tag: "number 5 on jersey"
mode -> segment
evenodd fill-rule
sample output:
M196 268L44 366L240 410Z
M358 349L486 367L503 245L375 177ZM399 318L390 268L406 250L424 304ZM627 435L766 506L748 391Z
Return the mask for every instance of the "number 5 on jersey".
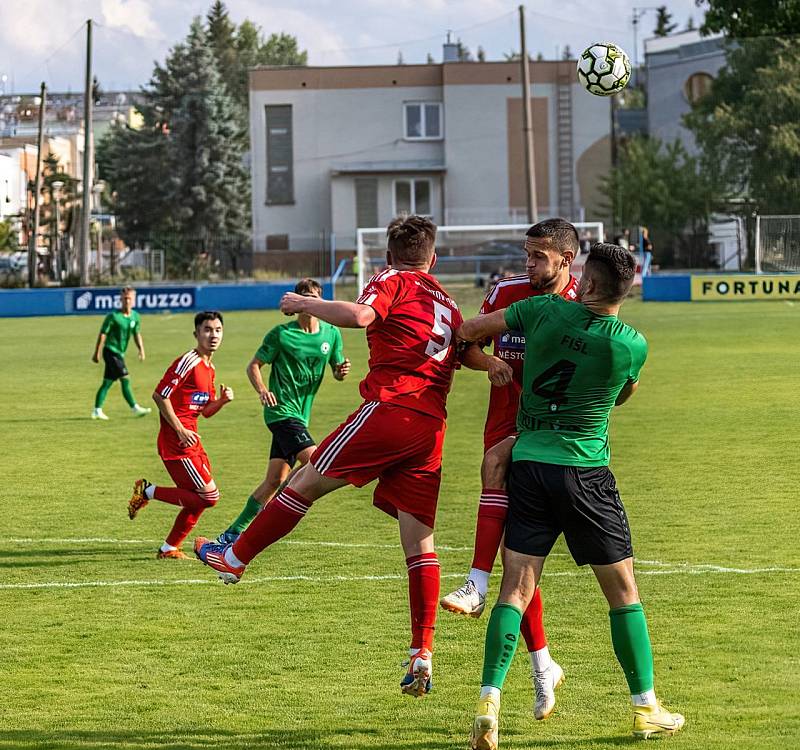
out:
M432 327L432 333L436 336L443 338L443 343L438 343L430 338L426 347L426 355L440 362L446 358L450 345L452 337L452 312L450 308L435 301L434 302L434 321Z

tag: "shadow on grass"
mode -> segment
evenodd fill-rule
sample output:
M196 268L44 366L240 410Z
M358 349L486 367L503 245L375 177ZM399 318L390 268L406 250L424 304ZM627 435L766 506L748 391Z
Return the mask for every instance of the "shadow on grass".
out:
M198 729L190 734L183 732L142 732L119 730L97 731L38 731L34 730L0 731L0 750L31 748L38 750L82 750L86 748L112 747L127 750L151 750L156 747L171 750L200 750L248 748L254 750L280 749L313 750L339 749L350 750L402 750L423 747L427 750L455 750L469 746L465 733L463 740L440 727L415 727L407 737L382 737L390 731L387 727L383 731L364 727L344 727L327 731L312 729L272 729L261 732L243 733L209 729ZM613 747L633 745L637 742L630 736L616 736L581 739L536 739L536 747L556 748L579 747L584 745ZM508 737L514 736L514 747L529 747L523 736L513 732Z
M45 549L26 546L6 548L0 551L0 569L7 568L32 568L51 567L55 568L60 566L73 565L79 562L88 562L90 558L97 558L98 563L109 557L109 547L80 547L72 546L56 549ZM152 555L133 554L122 556L116 552L113 559L133 562L151 558L155 559L156 550L154 549Z

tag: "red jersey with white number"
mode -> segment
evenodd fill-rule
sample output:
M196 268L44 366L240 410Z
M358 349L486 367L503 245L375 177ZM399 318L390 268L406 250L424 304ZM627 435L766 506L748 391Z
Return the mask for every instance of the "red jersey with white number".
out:
M485 451L508 436L516 434L516 422L523 375L525 347L525 335L521 332L508 330L493 337L493 353L513 368L513 380L509 385L501 387L491 386L489 406L484 431ZM499 280L484 300L479 314L486 314L503 309L518 301L544 293L532 288L527 275L518 275ZM567 300L577 300L578 281L571 275L568 283L559 294Z
M457 360L454 333L463 321L457 305L433 276L420 271L387 269L372 277L356 302L371 306L376 314L375 320L367 329L367 340L370 352L369 372L360 385L360 393L365 400L391 403L445 419L446 415L446 402Z
M193 349L176 359L167 370L156 388L157 394L170 401L177 417L183 426L196 433L198 416L203 409L210 401L215 399L215 367L209 362L205 362L201 356ZM193 455L204 450L199 441L193 446L182 448L175 431L161 415L158 439L158 453L163 460L173 460Z

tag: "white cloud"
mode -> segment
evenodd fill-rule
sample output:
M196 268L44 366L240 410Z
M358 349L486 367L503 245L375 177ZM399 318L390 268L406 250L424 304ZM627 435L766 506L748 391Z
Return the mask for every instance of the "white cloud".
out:
M126 29L141 36L159 36L160 32L156 23L152 18L152 9L147 0L101 0L101 11L105 23L112 27Z

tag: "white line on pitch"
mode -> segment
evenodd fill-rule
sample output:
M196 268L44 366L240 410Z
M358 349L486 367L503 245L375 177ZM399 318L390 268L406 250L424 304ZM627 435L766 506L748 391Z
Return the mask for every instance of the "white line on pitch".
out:
M0 590L67 589L106 587L112 588L119 587L167 586L182 585L206 585L218 583L214 577L200 579L95 581L65 582L17 583L0 584ZM678 567L639 571L639 575L653 575L688 574L692 575L715 574L745 574L750 575L772 573L800 574L800 568L773 567L746 569L707 565L692 566L687 564L678 564ZM363 582L406 580L406 574L388 574L382 575L347 576L325 576L303 575L257 577L244 579L243 583L250 585L277 582L308 582L312 583ZM545 572L544 579L554 577L576 577L590 574L585 570ZM442 574L441 578L462 578L464 574L458 573Z
M49 538L13 537L0 540L0 545L5 544L63 544L67 545L92 544L143 545L160 545L162 540L144 539L122 539L99 537L75 538ZM399 542L394 544L359 543L307 540L281 540L277 544L301 546L341 548L388 549L399 549ZM458 552L472 551L474 547L441 545L436 545L437 551ZM557 556L566 556L566 553L551 553L550 557Z

